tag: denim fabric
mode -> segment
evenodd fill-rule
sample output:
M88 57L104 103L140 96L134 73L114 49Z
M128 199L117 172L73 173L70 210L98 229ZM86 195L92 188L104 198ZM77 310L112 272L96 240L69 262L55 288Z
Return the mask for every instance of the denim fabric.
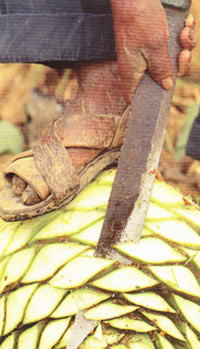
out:
M192 126L188 140L186 148L186 155L187 155L197 160L200 160L200 109L198 115L195 119Z
M0 62L31 62L64 61L71 62L95 60L108 60L116 58L112 19L112 15L109 0L0 0Z

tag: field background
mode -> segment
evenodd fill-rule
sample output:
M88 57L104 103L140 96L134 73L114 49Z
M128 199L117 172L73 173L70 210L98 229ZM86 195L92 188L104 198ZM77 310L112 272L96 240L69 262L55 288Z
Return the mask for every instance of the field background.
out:
M45 124L54 117L59 115L62 109L62 104L66 99L73 98L77 88L76 80L69 70L61 71L59 76L54 70L42 65L22 64L0 64L0 172L4 169L13 156L9 151L5 151L1 146L2 141L1 126L6 122L16 125L18 131L25 136L23 148L25 149L31 145L38 136L38 119L33 117L39 114L44 115L41 130L45 129ZM192 7L190 12L195 16L196 22L196 28L197 46L193 51L193 57L191 70L184 78L178 79L172 104L169 125L166 136L164 148L161 157L160 166L159 170L166 181L182 191L185 195L191 195L196 202L200 203L200 162L192 160L184 155L184 145L192 122L198 110L200 103L200 7L199 0L192 0ZM35 126L27 123L31 114L32 120L35 120ZM39 90L41 93L31 92L35 89ZM1 177L0 182L0 186L4 185ZM9 131L7 139L9 149Z

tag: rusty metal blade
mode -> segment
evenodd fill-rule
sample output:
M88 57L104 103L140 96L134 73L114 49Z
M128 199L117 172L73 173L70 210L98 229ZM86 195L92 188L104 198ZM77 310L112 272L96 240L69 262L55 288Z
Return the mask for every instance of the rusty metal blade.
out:
M173 91L165 91L154 82L147 72L138 87L133 99L125 137L112 190L106 216L99 241L94 255L116 259L122 264L131 264L130 260L122 256L112 248L113 244L122 241L138 241L143 228L146 212L148 208L152 188L164 140L164 136L168 121L169 112ZM167 13L170 35L169 51L170 51L172 62L176 68L177 57L180 50L178 42L178 38L180 31L183 27L187 11L183 11L167 9ZM82 342L96 325L96 321L89 321L84 318L84 312L80 312L76 316L75 322L68 343L67 349L77 349ZM178 5L186 4L188 0L178 0ZM171 0L165 0L168 4Z
M96 255L98 256L115 258L116 253L112 248L114 243L128 241L138 242L142 231L151 195L153 185L158 164L164 141L165 131L167 127L173 90L167 91L154 82L147 72L143 79L140 83L134 95L128 120L127 129L118 164L118 167L109 201L108 208L98 245L96 251ZM188 12L167 8L166 10L170 34L169 50L172 62L175 68L175 75L177 75L177 56L180 51L179 40L179 34L184 25L184 20Z

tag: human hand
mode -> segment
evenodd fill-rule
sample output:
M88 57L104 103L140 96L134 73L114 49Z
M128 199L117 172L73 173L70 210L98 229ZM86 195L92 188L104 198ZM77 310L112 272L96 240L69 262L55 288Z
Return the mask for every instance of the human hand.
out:
M165 89L169 89L173 87L174 74L168 51L168 44L169 36L167 19L164 8L159 0L125 0L111 0L111 8L112 6L117 58L118 66L122 82L122 90L127 103L130 103L133 94L147 67L153 79ZM191 50L196 46L193 29L194 27L194 18L190 15L185 22L185 27L180 34L180 42L183 48L179 57L179 75L183 75L188 70L191 60Z
M191 65L191 60L192 56L191 53L192 49L196 47L196 41L194 31L195 24L195 20L192 14L191 14L186 18L185 22L185 26L183 30L181 31L179 39L180 39L180 43L183 49L179 55L178 64L178 76L182 76L187 73Z

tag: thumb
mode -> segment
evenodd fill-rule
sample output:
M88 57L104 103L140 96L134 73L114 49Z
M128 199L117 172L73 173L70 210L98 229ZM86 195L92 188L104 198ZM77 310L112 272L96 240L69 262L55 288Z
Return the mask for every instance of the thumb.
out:
M153 79L165 89L170 89L173 87L174 81L174 72L173 68L169 54L168 47L162 47L162 48L151 51L147 56L147 61L148 69Z
M137 86L142 78L146 69L147 69L147 63L143 56L139 51L135 50L135 51L130 53L126 47L126 52L118 54L118 58L117 62L119 71L120 72L122 91L124 97L126 102L129 104L131 103L132 97L137 87Z

